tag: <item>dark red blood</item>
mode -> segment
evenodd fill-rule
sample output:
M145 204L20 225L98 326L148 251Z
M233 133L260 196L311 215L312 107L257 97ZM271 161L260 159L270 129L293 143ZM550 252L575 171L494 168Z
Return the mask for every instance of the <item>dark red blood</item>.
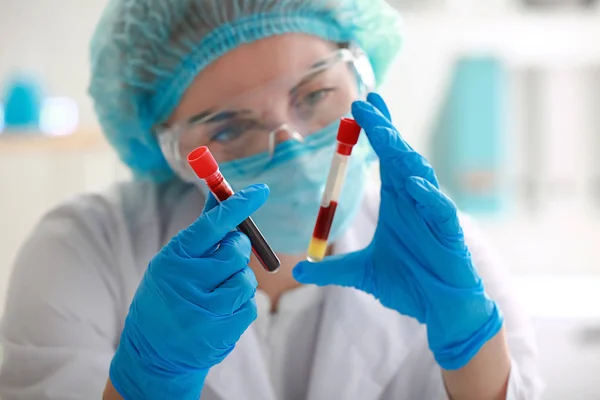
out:
M267 271L272 272L276 271L280 265L279 259L270 247L268 243L258 228L250 217L249 217L236 227L249 238L252 245L252 251L259 261ZM224 201L234 193L224 180L217 185L210 187L211 190L215 197L220 201Z
M234 193L228 186L225 182L226 181L222 181L221 183L215 186L210 188L212 192L219 201L223 201L230 197L230 196L234 194Z
M318 215L317 220L313 234L313 238L324 240L327 240L330 232L334 217L337 206L337 202L331 201L328 207L321 207Z

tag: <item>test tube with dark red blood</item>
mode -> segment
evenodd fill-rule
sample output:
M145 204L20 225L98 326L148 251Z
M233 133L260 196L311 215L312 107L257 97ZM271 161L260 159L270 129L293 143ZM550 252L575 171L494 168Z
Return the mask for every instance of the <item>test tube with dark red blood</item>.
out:
M321 261L325 256L327 249L329 233L332 225L341 192L346 176L347 167L353 148L357 142L362 128L353 120L348 118L341 119L337 137L338 144L333 159L322 200L312 238L309 245L307 257L309 261L314 262Z
M204 180L211 191L220 203L234 194L232 188L224 178L220 171L217 163L207 147L203 146L192 151L188 156L188 162L198 177ZM240 224L237 228L249 238L251 243L253 252L266 271L273 273L277 271L280 265L280 261L258 228L250 217Z

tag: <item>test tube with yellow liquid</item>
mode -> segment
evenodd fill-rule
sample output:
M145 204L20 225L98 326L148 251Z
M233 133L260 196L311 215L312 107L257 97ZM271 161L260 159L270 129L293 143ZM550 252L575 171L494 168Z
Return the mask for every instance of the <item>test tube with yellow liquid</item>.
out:
M362 128L353 119L347 118L342 118L340 122L337 138L337 147L328 177L319 212L311 240L309 245L307 259L312 262L317 262L322 261L326 254L328 245L328 238L334 218L339 199L346 176L347 168L352 151L358 140Z

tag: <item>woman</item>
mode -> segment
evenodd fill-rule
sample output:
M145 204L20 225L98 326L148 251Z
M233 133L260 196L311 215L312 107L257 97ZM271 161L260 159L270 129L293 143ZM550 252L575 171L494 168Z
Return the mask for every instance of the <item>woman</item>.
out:
M399 135L380 96L366 94L381 80L400 43L398 18L383 1L352 1L114 0L109 4L93 40L91 93L105 134L138 179L115 187L107 194L79 197L49 212L23 247L17 260L2 331L5 358L0 381L0 394L4 400L81 398L136 399L530 399L538 397L535 350L529 326L506 284L504 274L466 218L459 220L453 203L441 193L433 170ZM333 150L338 120L351 112L366 134L355 148L331 235L330 257L320 264L303 263ZM218 206L185 164L186 154L199 145L208 145L237 194ZM250 254L249 240L234 228L251 214L283 263L278 274L268 276ZM381 162L381 188L367 189L368 173L375 152Z

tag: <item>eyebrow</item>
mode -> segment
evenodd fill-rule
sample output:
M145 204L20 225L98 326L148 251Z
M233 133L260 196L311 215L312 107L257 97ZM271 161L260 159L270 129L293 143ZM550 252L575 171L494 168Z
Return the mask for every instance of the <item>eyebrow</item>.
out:
M243 115L251 114L253 111L248 109L234 110L226 110L216 113L211 108L195 115L189 119L189 124L195 124L201 121L205 123L218 123L227 121ZM326 69L321 69L306 76L289 91L289 95L295 99L300 88L313 80L318 76L326 71ZM323 60L312 65L310 69L315 69L325 64ZM205 119L210 116L210 119L204 120Z
M222 122L244 115L251 114L252 110L247 109L235 110L226 110L216 113L211 109L202 112L190 118L189 123L194 124L201 122L208 123L217 123ZM206 118L210 116L207 120Z
M326 71L326 69L321 69L307 75L289 91L289 95L295 98L297 95L297 93L302 86L307 84ZM318 68L318 67L323 65L324 63L325 62L320 62L315 64L310 68L313 69Z

